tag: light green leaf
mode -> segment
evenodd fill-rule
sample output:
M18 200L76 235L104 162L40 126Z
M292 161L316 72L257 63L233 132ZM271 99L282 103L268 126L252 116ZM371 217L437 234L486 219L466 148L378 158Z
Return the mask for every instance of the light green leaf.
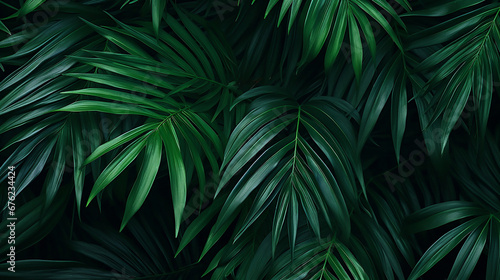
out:
M124 215L120 229L121 232L132 216L137 212L144 202L152 186L158 172L161 160L162 144L162 140L158 133L153 133L147 141L144 151L144 159L139 171L138 176L131 190L127 201Z
M91 200L119 175L127 167L133 162L147 143L147 138L151 134L146 134L127 146L124 150L120 152L102 172L99 176L95 182L90 194L87 202L87 206L90 204Z
M182 221L182 217L186 203L187 191L186 173L180 149L179 139L171 120L167 120L158 130L165 147L167 161L170 179L170 186L172 195L175 223L175 236L177 237L179 233L180 225Z

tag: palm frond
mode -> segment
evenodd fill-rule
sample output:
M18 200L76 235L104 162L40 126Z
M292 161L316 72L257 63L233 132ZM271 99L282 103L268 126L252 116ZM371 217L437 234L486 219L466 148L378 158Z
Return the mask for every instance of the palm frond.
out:
M400 20L399 16L392 6L386 1L375 1L376 6L368 1L310 1L304 2L298 1L283 1L279 14L278 25L280 25L285 15L290 12L288 28L289 32L299 15L303 32L303 51L301 65L316 57L326 43L325 67L331 68L344 42L344 37L348 34L349 38L352 62L356 76L359 80L362 72L363 48L361 34L363 34L372 55L375 55L376 40L370 20L380 25L393 40L396 45L402 50L402 44L395 30L377 8L380 8L389 14L397 23L400 27L405 28L405 24ZM266 12L266 17L278 2L274 0L269 2ZM409 10L410 6L408 1L397 1L404 9Z
M349 112L342 112L343 109L349 109L349 105L334 99L322 99L312 100L302 104L279 95L258 97L251 105L253 108L234 130L227 145L222 166L223 173L218 191L233 179L238 181L231 191L212 230L202 256L221 237L227 227L235 218L235 214L245 200L249 198L255 189L260 188L244 224L239 229L236 239L276 200L272 242L273 253L286 218L290 245L293 251L298 223L298 210L301 205L314 232L320 236L320 228L317 211L322 212L322 217L330 227L344 237L349 233L348 209L347 204L355 200L358 192L357 184L355 180L360 171L354 147L355 139L352 125L345 116ZM244 94L236 102L251 97L262 95L265 91L257 88ZM334 224L342 224L343 228L336 228ZM309 144L309 138L315 145Z
M445 43L445 46L434 52L417 66L415 71L427 71L431 74L425 86L424 91L420 96L425 94L431 96L430 100L424 102L426 107L425 113L429 118L423 125L423 129L427 129L435 122L439 122L438 128L443 130L438 140L443 151L448 141L449 136L464 110L468 102L472 102L478 109L473 112L476 125L476 135L481 139L485 138L486 129L493 91L493 86L499 63L497 53L499 33L498 22L499 9L497 3L484 6L480 6L473 10L458 17L450 19L435 26L413 34L408 38L410 42L409 49L422 48Z

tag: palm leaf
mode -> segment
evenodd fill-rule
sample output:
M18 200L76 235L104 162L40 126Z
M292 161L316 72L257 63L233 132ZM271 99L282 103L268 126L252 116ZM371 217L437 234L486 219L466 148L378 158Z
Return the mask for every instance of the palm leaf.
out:
M355 140L352 128L340 111L335 107L335 100L330 100L326 105L314 100L302 105L278 96L274 97L265 97L255 99L254 104L267 104L251 111L234 130L227 146L222 167L223 173L218 191L235 177L239 181L232 190L210 235L203 254L219 239L227 225L233 221L236 212L256 188L262 188L243 227L237 236L242 234L268 206L270 197L274 193L279 193L275 215L272 243L273 253L286 216L291 247L293 252L297 227L299 200L313 230L319 235L319 225L316 211L320 211L329 225L335 222L344 224L344 229L338 232L342 235L349 233L346 202L354 198L357 189L354 179L357 173L356 156L352 144ZM305 139L311 137L318 148L313 148ZM249 164L248 160L255 158L255 162ZM251 91L244 95L254 96ZM328 213L333 213L333 222ZM242 171L242 176L235 176ZM287 129L290 134L285 137ZM249 167L241 171L247 164ZM334 114L335 118L327 117ZM324 162L323 157L329 160Z
M278 25L280 25L282 20L287 12L291 12L288 27L289 33L300 10L305 20L301 28L303 28L303 53L301 63L302 66L317 56L324 45L328 36L330 37L325 65L327 68L331 68L337 56L344 39L344 34L347 26L349 30L350 46L353 65L358 80L361 75L361 65L363 50L361 43L361 29L368 43L373 55L375 46L372 27L368 24L367 15L381 26L393 40L396 45L402 50L402 44L396 32L373 4L367 1L332 1L328 2L312 0L306 2L301 9L302 0L294 1L290 0L288 1L283 1L279 15ZM404 28L406 27L390 4L385 1L374 1L378 7L384 10ZM266 17L278 1L274 0L269 2L266 12ZM408 1L397 1L406 10L410 9ZM356 18L360 22L361 26L356 22Z
M499 37L498 32L497 20L499 8L495 3L487 6L483 6L463 15L460 20L463 24L455 24L458 18L451 19L432 28L414 34L409 39L413 44L409 48L423 47L448 42L447 46L440 49L421 62L416 71L426 70L434 73L427 82L424 93L433 97L426 105L427 109L425 113L429 116L429 120L423 125L425 129L435 122L440 121L439 128L443 130L439 140L442 152L446 145L450 134L465 108L469 98L479 109L474 112L476 123L476 135L484 139L491 102L494 78L493 73L497 71L498 59L495 55ZM423 38L427 38L426 43L419 43ZM463 34L460 38L455 34ZM430 36L437 38L430 39ZM440 69L436 73L435 69Z

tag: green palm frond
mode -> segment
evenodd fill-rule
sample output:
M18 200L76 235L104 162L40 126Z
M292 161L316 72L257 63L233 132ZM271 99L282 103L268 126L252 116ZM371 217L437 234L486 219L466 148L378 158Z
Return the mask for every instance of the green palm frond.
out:
M478 207L472 203L468 203L464 201L452 201L430 206L415 213L408 219L408 223L414 231L418 231L427 230L441 226L445 224L466 218L470 218L446 233L435 242L424 254L414 268L408 279L417 279L431 268L440 260L446 256L450 251L465 239L462 247L457 256L450 273L449 277L453 279L468 279L479 259L486 244L487 240L490 240L490 245L493 250L498 250L498 244L500 241L498 237L499 220L496 214L487 211ZM493 279L498 276L497 264L500 260L498 258L498 254L489 254L487 275L488 279Z
M139 29L117 22L123 29L112 28L106 29L94 26L102 36L122 47L121 34L142 39L145 44L159 53L159 61L152 58L141 47L128 44L124 49L130 54L118 54L107 52L90 52L93 57L72 57L75 59L100 70L94 74L86 73L70 75L87 81L104 83L117 89L88 88L65 93L98 97L109 101L79 100L57 111L82 112L95 111L114 114L130 114L148 118L145 124L123 134L97 148L84 163L87 164L117 147L134 140L110 162L97 179L91 192L88 203L128 166L129 166L144 148L147 160L141 166L141 171L130 194L121 228L125 226L128 220L140 207L148 194L160 165L162 149L161 142L165 148L169 170L176 222L176 236L178 233L186 201L187 183L182 152L185 147L196 165L197 171L201 178L200 185L204 186L204 169L199 157L199 148L200 144L214 171L218 170L217 158L222 156L221 141L210 123L202 113L213 108L214 100L221 91L228 95L231 88L227 85L221 59L214 46L195 24L180 12L185 28L176 21L167 19L167 21L187 45L189 49L179 41L162 31L158 33L159 42L146 33L148 29ZM142 90L144 94L151 95L157 98L143 97L121 91L125 89L131 90L130 86ZM176 46L176 52L184 51L185 55L180 57L168 46ZM215 79L211 66L216 69L221 82ZM163 90L153 89L149 90L142 84L149 84ZM190 51L198 54L197 58L186 56ZM216 149L215 154L211 149L212 144ZM193 102L187 101L194 98L199 98Z
M157 145L163 142L167 151L167 161L170 168L176 220L176 232L178 232L186 198L187 179L180 171L184 168L181 152L182 143L187 143L188 152L195 163L200 180L200 187L204 185L205 171L200 159L199 144L207 156L214 171L218 170L217 158L222 156L221 141L203 111L213 110L220 92L229 97L234 89L228 85L226 67L231 63L220 55L213 37L209 37L190 19L179 10L180 22L169 15L165 20L179 38L162 31L158 33L158 41L154 37L153 26L132 27L114 19L120 27L103 28L84 20L72 18L46 27L52 32L50 38L43 32L24 45L16 54L1 58L2 62L12 62L36 51L36 59L28 61L22 68L8 76L0 85L0 89L14 88L1 100L2 114L7 114L14 110L27 112L23 117L15 116L3 123L0 129L4 133L26 124L27 120L53 115L35 126L21 131L3 149L22 142L29 143L32 149L41 141L48 141L49 145L41 145L42 150L25 160L29 164L21 167L21 176L32 170L17 186L19 193L40 173L50 157L54 160L53 170L46 179L46 204L48 208L58 190L67 162L67 149L75 151L74 168L76 197L79 205L82 197L83 179L85 175L82 158L88 155L77 151L82 136L76 131L96 131L95 124L82 122L77 115L51 112L95 112L143 116L151 119L142 126L98 147L94 138L91 148L96 150L84 164L93 161L107 152L132 140L137 139L112 161L98 178L89 198L89 202L133 161L145 147L145 155L157 157L156 163L146 162L134 188L127 207L122 228L144 201L159 168L161 148ZM25 154L16 154L8 160L11 165L21 162ZM52 57L62 52L72 53L56 64ZM149 56L147 48L159 52L159 57L155 59ZM104 43L104 38L108 40L104 47L105 51L96 51L95 47ZM28 75L37 71L44 74L31 79ZM108 51L117 47L129 54ZM173 146L169 139L179 139ZM44 132L32 141L34 134ZM74 90L84 84L88 85L83 89ZM217 148L214 154L210 142ZM78 101L68 104L75 96ZM100 165L93 162L93 169ZM99 87L87 87L93 83ZM135 38L141 40L144 45L137 42ZM39 41L42 47L35 45ZM42 84L40 88L32 86ZM94 100L100 98L107 101Z
M176 259L169 258L178 242L174 237L170 228L174 226L173 218L164 219L157 210L162 207L160 199L154 199L150 202L155 205L131 219L127 227L123 232L119 233L110 226L119 214L109 211L105 217L77 226L79 230L71 240L67 241L67 245L73 256L74 261L60 260L19 260L18 265L24 267L16 272L16 276L25 279L33 278L42 279L66 278L85 279L102 279L125 278L150 279L187 279L191 277L200 277L203 272L203 267L197 263L187 249ZM11 275L6 273L11 273L4 269L6 264L2 264L2 271L0 271L0 277L8 279ZM58 209L63 214L65 209Z
M146 0L0 1L0 114L0 183L6 186L0 193L0 250L3 254L0 275L2 279L366 279L437 279L446 275L450 279L500 279L500 232L500 129L493 121L498 118L499 30L499 1L469 0L428 0L412 1L361 0L177 1ZM15 251L16 273L12 275L13 257Z
M303 51L301 64L308 62L317 56L326 43L325 67L331 68L344 42L344 38L348 33L349 38L352 62L357 79L361 77L363 56L362 33L373 57L375 55L376 37L370 22L376 22L384 29L398 47L402 50L402 44L395 30L377 8L380 8L389 14L397 23L400 27L405 28L405 24L400 20L399 16L392 6L386 1L374 1L376 5L369 1L318 1L314 0L302 2L301 0L294 1L286 0L282 3L277 24L280 25L285 15L289 12L290 14L288 27L289 33L293 24L299 15L303 31ZM268 5L265 15L266 17L278 2L277 0L271 0ZM395 1L408 11L411 7L407 1Z
M450 134L467 104L470 100L479 109L473 112L476 125L476 136L484 140L493 91L493 85L496 81L495 75L498 71L499 59L497 53L499 41L499 32L498 19L499 11L498 3L479 7L458 17L447 20L435 26L413 34L409 38L409 49L429 47L438 44L445 44L447 45L434 52L418 65L414 71L427 71L431 74L425 86L425 93L432 96L426 103L426 109L425 113L429 118L423 125L424 130L435 122L440 121L438 126L442 131L442 136L440 136L441 150L445 148Z
M322 217L331 228L338 223L343 225L342 229L337 229L342 236L347 236L349 232L348 210L347 203L355 201L358 191L355 179L360 171L354 146L355 137L352 125L345 116L351 111L347 104L335 99L324 99L311 100L302 104L279 95L272 96L266 95L257 99L251 104L253 108L234 130L227 145L222 166L223 173L218 191L233 179L238 181L227 198L220 215L210 235L204 253L221 237L228 225L233 221L243 201L247 200L255 189L260 188L244 224L239 229L236 239L275 201L277 206L274 212L274 221L272 243L273 253L286 218L291 249L294 248L300 205L301 205L314 232L319 236L320 228L318 212L322 213ZM242 95L238 101L266 93L266 89L257 88Z
M36 36L28 43L24 44L16 54L0 58L2 62L11 63L17 60L23 60L23 56L36 52L36 56L27 62L23 66L5 78L0 84L1 91L10 89L0 102L1 111L0 115L6 118L0 128L3 133L10 133L11 139L3 146L2 150L11 150L17 146L14 152L4 164L20 164L19 173L21 179L17 184L17 193L21 192L27 186L40 174L47 164L51 167L45 182L45 209L50 206L60 186L69 161L68 152L77 146L72 141L71 130L77 127L89 131L95 127L95 123L80 124L81 118L74 116L65 116L59 113L50 114L56 109L69 103L64 97L58 94L62 90L75 85L76 79L66 79L60 75L74 71L86 71L91 69L85 66L75 66L75 61L68 58L56 58L59 53L72 52L76 54L82 53L77 46L79 41L91 48L101 41L97 38L84 39L90 34L90 29L82 28L73 24L78 20L70 17L57 23L48 25L46 30ZM76 185L77 193L81 193L81 183ZM76 155L75 160L84 156L80 153ZM72 27L65 27L65 23Z
M269 273L273 274L271 279L372 279L368 275L363 266L347 246L333 239L333 240L306 240L297 245L296 254L299 256L291 262L287 253L280 256L274 261L278 265Z
M499 221L498 212L500 208L500 203L498 199L498 172L499 168L498 161L500 157L498 145L492 137L488 135L485 152L485 162L476 162L476 157L472 143L469 154L459 148L451 155L453 160L461 160L467 163L455 169L456 177L464 187L463 195L469 200L475 202L463 201L450 201L433 204L415 212L405 220L406 229L411 232L428 231L449 224L457 225L441 236L427 249L413 269L409 279L416 279L427 272L438 262L448 255L459 244L463 244L457 255L450 272L449 278L456 279L468 279L474 270L481 256L488 250L486 278L495 279L498 275L497 265L500 260L498 253L499 235L498 236Z

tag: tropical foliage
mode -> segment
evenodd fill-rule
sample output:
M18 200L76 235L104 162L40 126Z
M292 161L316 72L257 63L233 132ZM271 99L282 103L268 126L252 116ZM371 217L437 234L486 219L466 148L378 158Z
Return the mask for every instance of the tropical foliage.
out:
M497 125L500 77L500 5L499 1L315 0L222 0L196 1L124 0L30 0L22 1L0 1L0 67L4 74L0 84L0 158L2 221L0 225L1 279L439 279L500 279L500 129ZM12 231L8 226L15 217L15 274L8 270Z

